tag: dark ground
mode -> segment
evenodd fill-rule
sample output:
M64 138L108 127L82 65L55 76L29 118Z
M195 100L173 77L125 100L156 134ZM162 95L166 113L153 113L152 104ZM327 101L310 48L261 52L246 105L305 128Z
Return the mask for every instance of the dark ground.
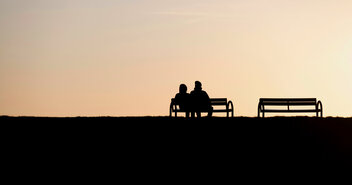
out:
M306 168L323 166L352 166L352 118L329 118L295 117L251 118L244 117L226 118L221 117L194 119L159 117L86 117L64 118L16 117L8 117L4 116L0 118L3 143L2 149L10 156L18 159L23 162L48 160L48 164L57 163L65 163L69 161L84 165L98 163L112 164L116 167L127 163L126 168L157 166L161 168L173 166L183 167L187 171L194 167L201 168L207 168L211 166L213 169L226 167L230 168L287 167L300 166Z

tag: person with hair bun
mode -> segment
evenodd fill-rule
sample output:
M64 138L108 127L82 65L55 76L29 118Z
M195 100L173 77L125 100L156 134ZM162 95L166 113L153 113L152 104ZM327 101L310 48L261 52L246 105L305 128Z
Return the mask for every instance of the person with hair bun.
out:
M175 101L179 106L181 111L185 111L186 112L186 116L187 118L189 117L190 109L190 94L187 93L187 86L184 84L180 84L179 89L179 94L178 92L175 96Z

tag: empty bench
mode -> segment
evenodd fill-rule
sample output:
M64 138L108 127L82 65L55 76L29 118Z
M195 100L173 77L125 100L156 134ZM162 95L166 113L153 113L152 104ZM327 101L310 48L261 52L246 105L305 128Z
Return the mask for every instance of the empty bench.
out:
M232 101L227 101L227 98L211 98L210 101L211 105L213 108L213 113L222 112L226 113L227 117L229 117L229 113L231 113L231 117L235 116L234 115L234 109ZM186 111L180 110L178 103L177 105L174 98L171 99L170 108L170 117L172 117L172 113L174 113L175 117L177 117L177 114L180 112L186 113L184 112ZM222 106L224 107L221 109L216 109L215 107ZM203 112L207 112L205 111L200 111Z
M320 117L324 116L323 115L323 110L321 101L317 102L316 98L260 98L258 106L258 118L262 112L262 117L264 117L265 113L300 113L316 113L317 118L318 117L320 112ZM284 108L279 109L275 109L272 107L278 107L280 106L284 106ZM295 108L293 109L291 108L295 106L300 106L299 108ZM310 108L301 108L306 106ZM267 106L271 106L268 109Z

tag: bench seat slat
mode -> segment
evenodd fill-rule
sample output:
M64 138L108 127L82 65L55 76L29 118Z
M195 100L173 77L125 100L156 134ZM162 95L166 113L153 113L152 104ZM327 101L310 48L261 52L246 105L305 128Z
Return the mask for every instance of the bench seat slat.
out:
M227 112L228 111L229 112L233 110L231 109L228 110L224 109L216 109L212 111L215 112Z
M227 105L227 102L211 102L211 105Z
M260 102L265 101L316 101L316 98L260 98Z
M213 110L213 112L226 112L228 111L225 109L217 109ZM177 112L185 112L183 109L182 111L179 109L177 109ZM232 109L227 110L229 111L232 111ZM203 112L208 112L206 111L200 111Z
M316 105L316 102L263 102L260 104L265 105L270 105L268 106L273 105L284 105L282 106L287 105L285 106L290 105L300 105L304 106L309 105Z
M279 113L286 112L303 112L301 113L306 112L316 112L318 111L314 109L313 111L313 109L305 110L274 110L269 109L265 110L262 110L262 112L270 112L275 113L275 112ZM320 111L320 109L317 110Z
M227 101L227 98L210 98L210 101Z

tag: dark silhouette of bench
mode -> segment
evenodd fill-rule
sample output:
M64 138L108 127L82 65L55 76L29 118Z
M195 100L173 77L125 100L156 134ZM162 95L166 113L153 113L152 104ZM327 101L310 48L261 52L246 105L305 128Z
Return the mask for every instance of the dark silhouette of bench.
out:
M265 113L269 113L267 112L274 113L303 113L309 112L316 113L317 118L318 117L320 112L320 117L324 116L323 115L323 109L321 101L317 102L316 98L260 98L258 106L258 117L260 117L260 113L262 113L262 117L264 117ZM294 106L310 106L315 108L295 109L291 109L289 108ZM287 106L287 109L280 109L266 108L266 106L274 107L275 106Z
M225 112L227 116L228 117L229 117L229 113L231 113L231 117L235 116L234 115L234 109L232 101L227 101L227 98L210 98L210 102L213 107L213 113L221 112ZM178 105L176 103L174 98L171 99L170 108L170 117L172 117L172 114L173 112L176 118L179 112L186 112L182 110L181 111ZM214 106L224 106L224 108L222 109L215 109ZM200 111L203 112L208 112L206 111Z

